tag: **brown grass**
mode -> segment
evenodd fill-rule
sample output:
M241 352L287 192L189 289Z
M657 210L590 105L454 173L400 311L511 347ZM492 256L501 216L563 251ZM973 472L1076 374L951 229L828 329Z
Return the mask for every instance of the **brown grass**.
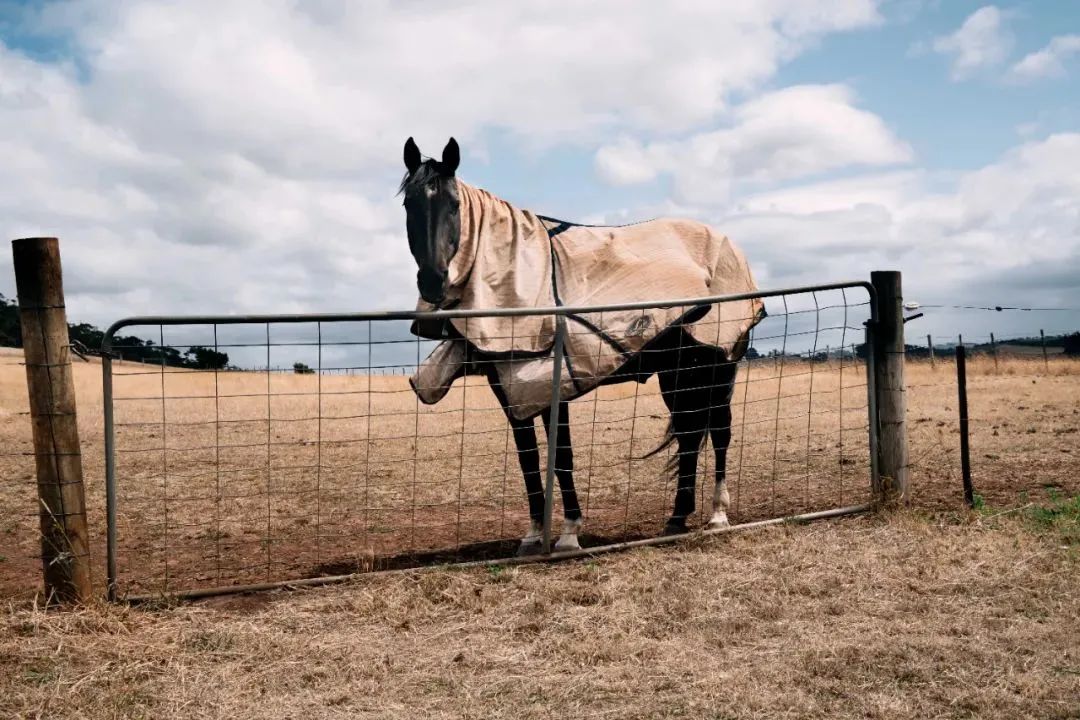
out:
M1068 718L1080 714L1080 595L1076 594L1077 552L1011 515L973 521L935 521L907 513L750 533L548 567L373 576L351 585L148 610L103 606L67 613L20 610L6 614L0 634L0 717L310 717L677 717Z
M587 717L1080 717L1080 596L1076 592L1079 521L1037 522L1023 506L1080 492L1076 443L1080 367L1070 360L1007 360L995 373L991 359L976 358L969 366L975 484L989 509L980 515L961 513L954 374L951 365L908 364L913 508L896 514L755 532L557 566L370 576L347 586L154 608L95 606L74 612L46 612L13 600L0 622L0 717L530 717L576 715ZM844 467L851 494L865 481L864 446L844 436L854 462L842 464L827 391L837 374L816 370L814 416L807 436L805 377L794 363L782 387L798 417L745 436L736 520L839 502L838 469ZM636 422L634 449L642 452L657 438L664 421L650 410L650 389L625 386L607 389L596 436L612 441L608 451L594 441L592 527L627 533L627 496L632 500L629 532L654 532L672 497L650 464L626 464L628 424ZM300 527L290 542L270 547L283 572L313 572L344 542L351 554L408 548L408 537L351 515L335 517L334 534L318 536L296 522L310 511L306 499L271 503L271 531ZM25 457L0 456L0 503L11 509L0 529L0 578L13 598L36 582L32 470ZM159 577L153 535L138 535L166 495L151 483L154 461L131 461L127 505L141 511L126 518L128 578ZM100 366L76 365L92 529L101 530ZM27 446L24 371L11 354L0 358L0 453ZM377 492L411 489L411 448L389 421L372 430L378 452L392 459ZM505 487L498 482L462 486L467 508L506 502L505 536L519 533L525 507L516 473ZM447 447L418 465L416 496L455 501L458 450ZM484 390L468 386L468 426L493 429L465 446L466 457L505 442L505 431ZM766 362L751 377L746 421L772 417L778 384ZM426 433L462 423L460 396L448 398ZM323 426L324 451L358 431L356 418ZM248 517L241 512L225 530L242 537L248 522L265 531L266 499ZM390 378L372 380L389 412L408 397ZM447 542L434 507L419 538L429 545ZM283 461L311 449L282 423ZM315 495L328 516L332 494L357 487L353 477ZM303 388L312 378L275 376L274 392ZM325 389L366 387L366 378L323 378ZM310 409L292 395L272 407L273 416ZM200 549L227 547L228 536L184 538ZM350 415L351 395L323 406L324 415ZM195 566L215 559L192 552L189 582L206 582ZM245 372L228 381L263 388L267 377ZM165 378L190 389L207 379L189 373ZM474 537L482 537L502 515L481 515ZM843 404L854 423L861 398L857 388ZM205 417L205 410L177 408L169 420ZM591 408L580 402L574 428L591 421ZM157 381L160 376L131 375L127 389ZM134 428L127 447L156 439ZM198 521L213 506L193 504L189 516ZM773 447L783 470L772 480ZM582 469L593 456L586 448L577 455ZM576 446L591 445L577 430Z

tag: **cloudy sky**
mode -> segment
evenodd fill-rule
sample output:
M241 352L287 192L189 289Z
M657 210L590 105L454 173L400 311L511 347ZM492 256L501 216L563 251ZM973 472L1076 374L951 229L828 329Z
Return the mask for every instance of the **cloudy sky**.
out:
M526 208L573 220L618 223L664 215L702 217L742 245L763 288L869 277L872 269L902 269L907 298L925 303L1080 307L1080 3L1029 0L995 6L960 0L763 0L755 3L533 0L529 3L319 0L280 2L96 0L29 4L0 0L0 233L8 238L54 234L61 238L70 319L105 325L122 316L148 313L353 311L412 307L416 294L400 199L394 198L404 139L414 135L425 153L437 155L451 134L463 145L462 177ZM1016 332L1022 325L1074 330L1080 312L1016 319L963 316L971 331ZM957 321L935 310L915 332L951 333ZM0 293L15 295L9 263L1 263Z

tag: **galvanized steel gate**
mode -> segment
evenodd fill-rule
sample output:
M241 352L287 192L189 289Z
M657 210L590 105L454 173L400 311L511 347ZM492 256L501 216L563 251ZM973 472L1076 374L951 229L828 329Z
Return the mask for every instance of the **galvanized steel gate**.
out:
M554 315L558 318L551 389L551 412L559 413L559 386L567 315L706 305L755 297L767 299L770 318L751 335L754 349L771 347L770 355L740 360L742 381L731 401L742 428L728 463L738 516L749 525L854 513L869 508L870 487L879 487L877 399L873 332L880 314L874 288L869 282L847 282L734 295L603 306L420 313L411 311L302 315L132 317L111 325L103 342L108 594L111 599L178 595L195 596L266 587L327 582L358 572L467 560L503 562L527 519L513 444L500 409L478 379L457 381L453 394L429 411L421 408L402 377L423 360L426 342L407 335L404 322L490 316ZM576 471L585 485L586 530L597 524L593 547L561 556L587 555L622 546L660 542L645 529L672 498L660 464L640 458L665 418L651 383L598 389L571 404L575 451L589 463ZM551 422L546 449L544 548L550 548L557 421ZM122 329L156 329L154 341L119 335ZM245 367L224 369L211 353L225 353ZM712 492L705 472L699 472L699 491ZM845 497L845 473L857 479ZM861 302L849 302L848 292L867 294ZM620 451L629 427L625 457Z

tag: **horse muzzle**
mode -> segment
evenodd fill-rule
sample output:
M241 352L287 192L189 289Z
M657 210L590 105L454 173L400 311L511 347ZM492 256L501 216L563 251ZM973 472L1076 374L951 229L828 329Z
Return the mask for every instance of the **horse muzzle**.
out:
M421 297L424 301L436 306L440 304L445 300L446 292L447 273L445 271L441 272L437 270L422 269L418 272L417 279L417 286Z

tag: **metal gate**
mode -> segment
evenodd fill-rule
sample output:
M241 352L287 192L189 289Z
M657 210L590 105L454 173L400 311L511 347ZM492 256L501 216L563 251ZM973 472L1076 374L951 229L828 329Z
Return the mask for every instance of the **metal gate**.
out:
M742 525L852 513L867 509L877 478L877 421L871 332L877 317L874 289L868 282L847 282L725 296L603 306L420 313L411 311L302 315L131 317L111 325L103 342L107 515L107 578L110 599L200 595L294 584L315 584L362 572L458 562L505 561L528 526L528 514L513 439L501 408L482 377L460 378L439 404L421 406L407 379L436 344L410 335L409 322L471 317L579 314L692 307L756 297L765 299L768 317L752 331L750 349L738 366L727 468L733 521ZM674 498L674 480L664 467L670 456L644 457L662 439L668 416L655 379L599 388L569 404L576 479L586 516L580 556L627 544L653 543ZM554 437L539 446L547 460L545 538L550 538L554 501ZM558 410L561 349L568 323L559 321L551 386L551 407ZM710 504L712 452L701 453L698 508Z

